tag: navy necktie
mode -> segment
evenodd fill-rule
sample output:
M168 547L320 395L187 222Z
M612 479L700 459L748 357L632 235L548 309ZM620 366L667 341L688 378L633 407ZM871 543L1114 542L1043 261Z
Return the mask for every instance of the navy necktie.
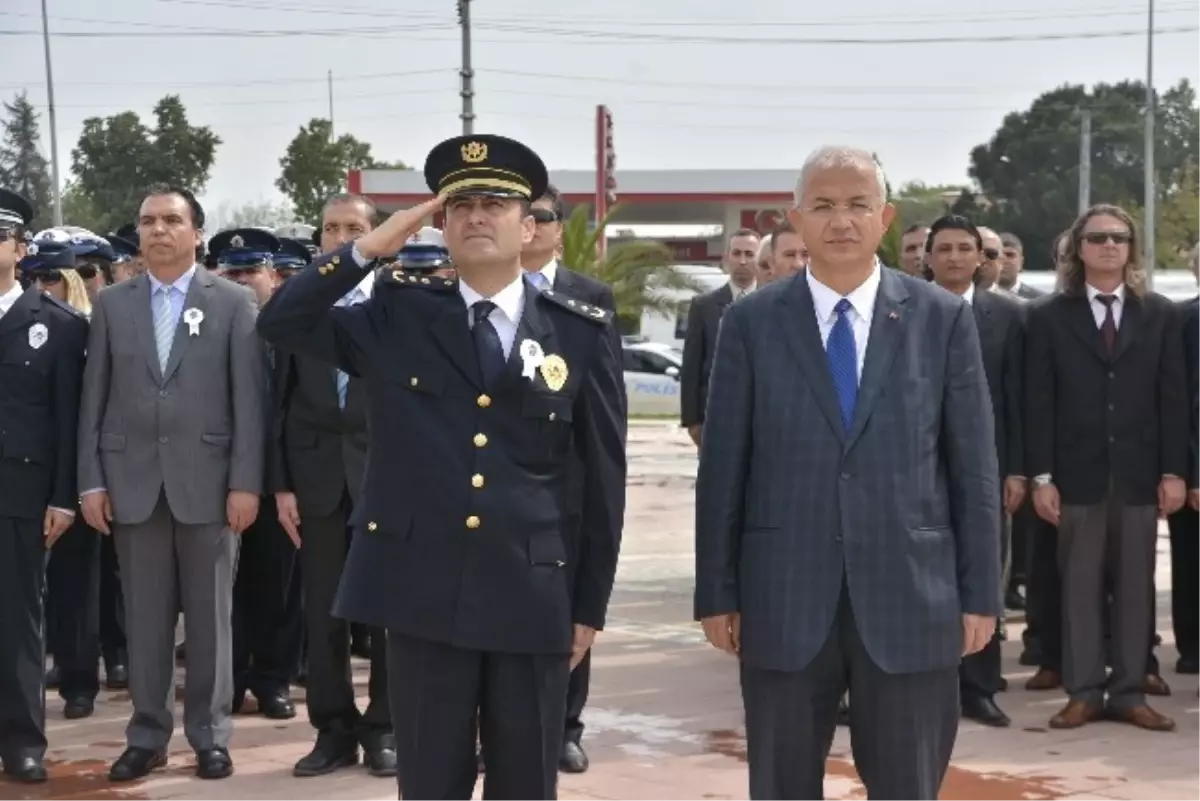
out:
M471 308L473 317L472 334L483 379L486 386L491 386L504 369L505 359L502 345L498 333L488 317L497 308L495 303L487 300L482 300L474 303Z
M857 363L857 351L851 321L848 314L852 307L851 303L843 297L835 307L837 318L828 336L826 347L828 361L841 412L844 428L848 433L853 419L858 387Z

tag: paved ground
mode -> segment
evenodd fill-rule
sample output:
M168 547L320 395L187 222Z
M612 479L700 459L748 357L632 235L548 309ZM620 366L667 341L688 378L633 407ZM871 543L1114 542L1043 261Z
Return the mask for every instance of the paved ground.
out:
M585 741L593 766L585 776L564 776L559 791L563 798L745 799L747 781L735 663L704 644L690 613L692 487L695 470L694 451L680 433L664 422L635 425L630 437L631 470L625 543L609 627L597 643ZM1015 721L1012 729L996 730L965 722L960 730L954 761L942 795L945 799L1082 798L1168 799L1200 797L1198 773L1198 696L1196 679L1169 673L1176 655L1168 643L1159 650L1175 694L1155 705L1180 723L1176 734L1153 734L1106 722L1068 733L1047 731L1046 722L1063 701L1059 693L1029 693L1019 688L1031 671L1016 664L1020 623L1011 626L1005 666L1013 690L998 699ZM217 786L192 777L192 756L179 730L173 742L169 767L140 785L115 789L103 779L108 762L120 753L128 703L124 693L103 693L95 716L82 722L64 721L57 696L48 700L53 781L33 790L0 782L0 798L194 799L215 797L262 799L395 799L394 783L369 777L361 768L318 779L292 779L290 766L310 748L312 733L302 715L284 726L256 716L238 717L234 746L237 775ZM829 798L864 798L850 758L848 733L841 729L829 763L826 794ZM1165 540L1160 543L1160 609L1169 589ZM365 692L366 675L361 664L357 669L360 691ZM1159 630L1169 638L1169 621L1163 616Z

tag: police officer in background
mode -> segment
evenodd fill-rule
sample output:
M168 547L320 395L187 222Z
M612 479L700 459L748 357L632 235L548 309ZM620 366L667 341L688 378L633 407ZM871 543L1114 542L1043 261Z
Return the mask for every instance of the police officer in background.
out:
M548 177L541 159L523 144L500 136L482 135L453 138L435 147L426 160L425 177L438 198L401 212L286 284L263 310L257 325L267 340L314 356L363 377L368 389L372 441L356 527L334 612L348 618L386 627L392 715L396 725L398 776L404 798L471 798L476 778L475 744L477 731L487 760L483 798L555 798L569 672L584 656L604 621L615 574L623 516L626 463L621 357L613 348L612 313L548 290L539 293L523 272L520 253L535 231L529 203L544 193ZM388 271L372 299L354 307L330 308L380 258L396 252L429 214L446 207L444 235L459 277L457 282ZM568 583L565 509L572 447L582 459L584 490L574 593Z
M297 239L281 236L278 237L279 247L273 258L275 271L280 281L288 279L307 266L312 263L313 256L309 247Z
M310 722L318 733L314 749L294 765L293 774L300 777L318 776L358 764L360 745L368 771L379 777L396 776L396 758L387 696L386 641L382 633L365 639L370 641L369 705L363 713L357 707L351 669L350 633L346 621L331 613L351 536L348 517L358 501L367 455L366 389L358 378L304 354L277 347L273 369L273 412L269 461L277 467L268 472L280 522L299 546L307 652L306 703ZM363 198L342 194L327 201L319 232L324 250L333 251L370 229L375 209ZM360 274L360 282L337 299L343 305L365 301L372 291L373 276Z
M456 275L442 232L436 228L427 226L422 228L409 239L397 255L394 265L405 273L421 276L454 279Z
M268 719L287 720L297 715L290 695L290 682L297 669L302 643L302 620L299 602L293 590L297 543L293 542L278 522L268 475L257 518L242 535L233 592L233 713L243 712L247 691L256 698L258 712ZM252 290L260 307L269 299L279 282L274 259L282 244L272 233L256 228L223 230L208 241L207 251L216 256L218 274ZM269 404L263 426L271 425ZM269 445L266 460L268 474L271 468Z
M68 306L34 289L22 290L15 278L15 266L26 253L25 230L35 215L28 201L11 191L0 189L0 597L0 761L7 776L23 782L42 782L48 778L43 763L45 750L43 605L45 551L72 525L78 496L75 479L77 422L88 325L84 318Z

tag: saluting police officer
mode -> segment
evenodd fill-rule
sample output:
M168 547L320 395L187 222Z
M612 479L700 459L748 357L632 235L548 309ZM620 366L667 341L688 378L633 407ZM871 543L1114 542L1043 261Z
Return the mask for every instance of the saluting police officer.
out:
M34 216L29 202L11 191L0 189L0 655L0 759L5 773L22 782L42 782L47 776L43 763L45 750L43 605L45 551L68 529L74 517L78 495L76 487L76 433L88 324L74 309L33 288L23 291L15 279L15 265L26 253L25 230Z
M438 198L402 212L289 281L263 310L258 325L265 339L338 365L366 381L372 441L355 533L334 611L348 618L386 627L392 717L395 724L399 782L405 798L470 798L476 777L476 731L487 757L484 798L555 798L569 671L583 657L603 623L615 573L623 518L626 463L621 364L610 330L611 313L552 291L538 292L521 271L521 247L534 236L530 200L541 196L548 180L542 160L524 145L501 136L482 135L449 139L433 149L425 164L425 179ZM380 258L397 252L423 219L445 205L444 234L459 280L414 276L388 271L371 301L344 308L330 308ZM564 531L571 446L582 459L584 495L575 593L570 592Z

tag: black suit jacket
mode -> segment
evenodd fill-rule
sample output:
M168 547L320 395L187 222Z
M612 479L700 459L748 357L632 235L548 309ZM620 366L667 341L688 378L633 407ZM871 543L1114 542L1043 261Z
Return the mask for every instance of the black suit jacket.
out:
M32 287L26 290L0 319L0 516L42 520L48 506L73 511L77 508L76 471L78 421L82 376L89 324L80 313Z
M1023 309L1020 302L1000 293L975 291L972 303L993 410L996 448L1001 477L1025 475L1023 415L1024 355L1024 332Z
M1018 287L1016 293L1017 296L1027 300L1032 300L1047 296L1046 293L1026 283L1022 282Z
M681 424L686 427L704 422L707 403L708 387L721 317L733 299L731 286L727 283L720 288L693 298L689 308L681 369Z
M273 412L268 463L268 484L274 492L285 491L295 493L300 516L326 516L332 514L347 491L352 503L357 503L366 462L368 439L365 390L360 379L350 377L345 410L338 406L336 368L305 355L280 350L275 353L273 372Z
M1057 293L1030 304L1026 337L1026 450L1028 475L1051 474L1064 504L1087 505L1101 502L1109 491L1110 476L1117 496L1130 505L1157 505L1157 487L1163 475L1188 476L1187 382L1179 315L1176 306L1159 294L1148 293L1141 299L1126 291L1115 356L1107 354L1087 296Z
M1183 340L1189 396L1189 424L1190 428L1189 447L1189 470L1187 478L1187 485L1191 490L1200 487L1200 374L1200 315L1200 298L1193 298L1182 303L1183 329Z
M352 518L356 527L334 610L338 616L419 638L482 651L564 654L571 649L573 622L602 629L614 578L623 522L626 466L620 353L614 353L610 313L526 284L522 316L507 369L492 385L484 386L468 321L469 314L455 280L431 279L428 283L388 270L369 301L349 307L332 307L364 275L349 245L325 256L284 284L262 311L257 324L264 339L338 367L364 379L371 437L361 499ZM583 464L582 526L572 593L564 537L571 449L575 448ZM523 377L520 342L535 339L548 359L531 379Z

